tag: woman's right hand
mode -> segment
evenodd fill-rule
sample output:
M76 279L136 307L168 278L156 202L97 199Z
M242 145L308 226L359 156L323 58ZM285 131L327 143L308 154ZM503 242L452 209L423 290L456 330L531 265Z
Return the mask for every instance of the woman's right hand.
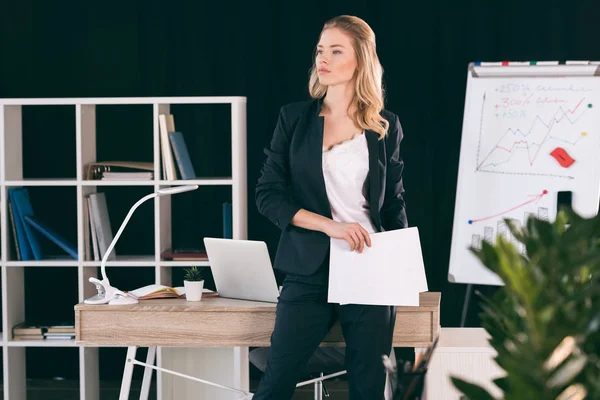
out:
M330 238L343 239L347 241L350 247L351 251L358 250L359 253L362 253L365 244L369 247L371 247L371 242L369 234L367 230L363 228L358 222L351 223L339 222L331 220L324 233L326 233Z

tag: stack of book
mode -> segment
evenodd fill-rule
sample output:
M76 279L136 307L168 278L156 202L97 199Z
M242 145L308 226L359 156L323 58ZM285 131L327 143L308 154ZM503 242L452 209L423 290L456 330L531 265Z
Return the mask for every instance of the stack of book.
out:
M45 327L33 324L26 324L24 322L14 326L12 331L13 335L13 340L17 341L26 340L43 340L44 338Z
M73 323L46 324L22 322L22 323L15 325L12 330L13 336L13 340L17 341L34 340L71 340L75 338L75 327Z
M15 245L16 259L19 261L43 260L45 258L42 247L42 237L52 241L74 259L78 260L77 248L75 244L67 240L60 234L54 230L35 214L30 199L28 188L17 187L8 189L8 204L11 230L13 235Z
M196 248L179 248L174 250L170 249L165 250L161 254L162 260L171 261L208 261L208 257L206 252L204 249Z
M45 340L68 340L75 339L75 328L74 324L59 324L46 327L46 331L44 334Z
M154 164L150 162L115 161L106 161L104 162L96 162L88 164L87 169L87 180L152 180L154 175Z

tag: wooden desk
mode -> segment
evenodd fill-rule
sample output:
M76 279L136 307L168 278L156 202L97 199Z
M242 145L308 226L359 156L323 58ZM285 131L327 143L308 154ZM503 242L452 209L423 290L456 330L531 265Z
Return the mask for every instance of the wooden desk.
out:
M96 346L187 347L268 347L275 320L276 304L229 299L217 297L208 297L199 302L189 302L179 299L158 299L142 301L138 304L118 306L112 305L89 305L82 303L75 305L76 342L83 345ZM439 312L441 293L429 292L420 295L420 307L397 307L396 320L393 341L394 347L413 347L420 348L429 346L440 333ZM336 324L321 345L325 346L344 346L340 325Z
M229 347L233 346L268 347L275 320L276 304L213 297L204 299L199 302L189 302L179 299L159 299L140 301L140 304L119 306L109 305L89 305L82 303L75 306L76 341L84 345L115 345L205 347ZM421 293L420 307L398 307L393 342L395 347L425 347L431 344L439 331L439 317L440 293ZM330 333L322 345L344 346L339 324Z

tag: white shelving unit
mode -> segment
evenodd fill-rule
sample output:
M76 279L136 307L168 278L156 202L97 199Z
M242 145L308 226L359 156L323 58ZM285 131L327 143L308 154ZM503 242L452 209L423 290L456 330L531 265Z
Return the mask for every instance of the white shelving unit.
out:
M24 292L24 269L32 267L72 267L77 269L78 302L95 294L96 290L87 280L92 276L96 277L100 261L91 261L89 222L85 196L97 192L98 186L147 186L149 191L176 185L193 184L204 186L231 186L233 239L247 239L246 120L246 97L144 97L138 98L58 98L0 99L0 238L2 286L2 335L0 339L3 357L4 399L9 400L22 400L26 398L26 369L25 352L27 347L79 347L79 361L80 399L99 400L99 363L98 348L79 346L72 341L12 341L12 327L26 319ZM227 104L231 105L231 149L223 149L231 152L231 177L171 181L162 179L162 165L158 116L162 113L169 113L172 105L185 105ZM76 192L77 216L78 261L72 259L40 261L16 261L8 258L14 246L8 211L8 188L18 186L74 187ZM153 141L154 181L86 181L86 166L92 162L105 160L96 160L96 137L103 133L96 130L96 107L103 105L147 105L152 107L153 130L149 133ZM75 118L76 179L25 179L23 175L23 106L73 106ZM154 198L154 255L136 257L118 256L116 261L107 262L107 267L154 267L155 283L172 285L172 267L199 265L208 266L208 262L185 262L161 261L160 253L171 246L171 195ZM234 354L241 354L234 374L240 386L247 384L245 373L247 354L237 349ZM158 374L158 399L162 398L163 374ZM157 364L161 365L163 355L160 348L157 355ZM110 368L123 368L121 364ZM40 134L50 134L48 129ZM119 226L113 226L114 234Z

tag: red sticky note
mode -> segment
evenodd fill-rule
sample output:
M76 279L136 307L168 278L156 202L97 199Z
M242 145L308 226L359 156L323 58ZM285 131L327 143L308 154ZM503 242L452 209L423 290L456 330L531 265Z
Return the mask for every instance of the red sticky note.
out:
M562 167L567 168L571 166L575 161L566 151L566 150L560 147L556 147L550 154L552 156L557 160Z

